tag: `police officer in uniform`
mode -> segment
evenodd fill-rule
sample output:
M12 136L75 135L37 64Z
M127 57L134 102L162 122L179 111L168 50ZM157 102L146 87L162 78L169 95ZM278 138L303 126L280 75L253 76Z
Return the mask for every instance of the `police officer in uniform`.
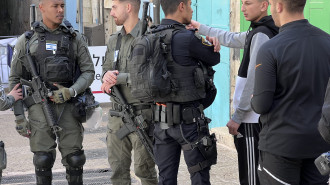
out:
M138 16L141 0L112 0L112 7L110 15L114 18L116 25L123 25L122 29L110 36L106 54L106 60L103 66L103 83L101 88L103 92L110 93L110 88L115 85L116 85L127 102L127 103L132 105L136 115L142 115L148 125L151 121L152 115L151 105L143 105L136 99L132 97L129 84L128 69L128 63L130 62L131 50L131 46L134 39L140 35L140 25ZM108 160L112 170L111 180L114 185L131 184L130 170L131 162L131 152L134 151L134 167L135 175L141 179L142 185L155 185L158 181L154 162L135 132L130 133L121 139L115 134L122 131L120 130L124 128L124 124L127 124L122 117L112 116L110 112L107 135ZM111 111L121 111L121 104L111 97Z
M84 128L78 118L72 114L76 109L72 99L85 91L91 84L94 78L94 66L85 41L81 34L73 30L72 26L67 21L63 21L64 17L64 0L40 0L39 7L42 14L42 22L36 22L33 26L33 31L27 32L18 39L14 52L9 80L11 88L22 79L27 80L31 80L31 67L27 61L27 56L31 55L39 76L50 90L52 94L43 101L48 101L56 122L61 130L55 134L51 126L47 123L46 118L40 103L34 103L31 95L24 98L24 103L28 110L28 120L24 117L23 105L22 101L17 101L14 105L14 111L16 118L16 129L21 136L29 137L31 150L34 154L33 161L35 168L37 185L48 185L52 184L52 169L56 156L55 149L57 145L62 157L62 163L66 168L66 175L69 185L82 185L83 164L85 164L86 158L82 149L83 135Z
M199 62L208 66L214 66L220 62L219 46L217 40L211 40L215 46L195 34L194 30L186 30L184 24L188 25L191 21L193 11L191 7L191 0L161 0L161 5L166 17L161 22L160 27L169 27L169 25L173 25L175 29L172 36L167 42L171 42L171 52L174 62L169 62L167 67L172 76L179 86L175 93L169 95L167 101L158 102L155 109L155 118L159 120L155 125L154 136L155 139L154 150L156 161L159 171L159 185L176 185L181 152L183 150L185 160L190 174L191 182L193 185L200 184L206 185L210 184L210 176L209 171L211 165L216 163L216 146L215 139L210 137L208 126L210 120L206 118L203 112L204 108L201 103L205 95L204 87L201 89L197 87L196 82L199 78L195 76L198 72L200 68ZM209 148L212 154L204 152Z
M3 87L1 84L1 78L0 81L0 111L4 111L10 108L11 108L15 101L22 99L22 91L19 87L20 84L16 84L15 86L7 96L5 93ZM0 148L0 183L1 185L2 172L3 168L4 170L6 166L6 161L2 159L4 159L6 154L5 153L4 148L1 150ZM1 144L3 144L1 140L0 142L0 147L2 147Z

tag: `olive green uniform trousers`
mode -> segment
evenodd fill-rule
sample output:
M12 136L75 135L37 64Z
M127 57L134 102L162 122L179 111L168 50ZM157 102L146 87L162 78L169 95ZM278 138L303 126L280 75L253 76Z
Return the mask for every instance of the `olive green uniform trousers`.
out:
M111 180L114 185L130 185L131 183L130 168L132 160L131 157L131 152L134 151L133 155L134 165L134 169L135 175L141 179L142 185L154 185L158 184L157 173L155 169L155 164L151 157L149 157L149 154L140 140L138 136L135 132L131 133L125 137L121 141L115 134L121 127L124 124L121 117L110 117L109 120L107 132L108 159L108 160L112 170ZM152 110L145 110L150 112Z
M47 123L40 104L36 104L30 107L28 111L30 128L31 128L31 135L29 139L30 141L30 147L32 152L38 152L40 151L45 152L49 152L53 154L54 160L56 157L56 147L58 144L58 148L62 156L62 164L67 167L68 165L65 158L68 154L73 153L82 149L83 135L84 130L82 125L76 118L72 116L72 111L76 107L71 103L56 104L50 103L53 109L57 116L57 120L59 117L58 123L62 130L57 133L58 137L58 143L56 143L56 137L51 128Z

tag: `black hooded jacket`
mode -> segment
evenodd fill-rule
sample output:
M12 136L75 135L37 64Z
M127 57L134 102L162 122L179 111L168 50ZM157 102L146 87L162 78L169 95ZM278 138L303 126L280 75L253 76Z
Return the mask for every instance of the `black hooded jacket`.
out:
M257 22L251 22L251 23L248 34L246 38L246 42L245 42L243 58L238 72L238 76L245 78L247 77L247 73L250 60L250 50L252 39L254 35L260 32L266 34L270 39L274 37L277 33L278 35L279 28L275 26L274 22L271 16L266 16L262 18Z

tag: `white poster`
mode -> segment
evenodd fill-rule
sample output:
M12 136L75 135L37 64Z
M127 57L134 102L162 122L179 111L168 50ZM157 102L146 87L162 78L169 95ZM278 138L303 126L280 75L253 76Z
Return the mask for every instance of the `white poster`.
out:
M101 91L101 87L102 83L101 84L102 72L102 67L105 60L105 54L107 47L108 46L90 46L92 47L88 47L90 54L94 64L95 69L95 73L94 80L91 86L91 88L96 100L97 101L101 103L106 102L110 102L110 97L106 94L105 94Z

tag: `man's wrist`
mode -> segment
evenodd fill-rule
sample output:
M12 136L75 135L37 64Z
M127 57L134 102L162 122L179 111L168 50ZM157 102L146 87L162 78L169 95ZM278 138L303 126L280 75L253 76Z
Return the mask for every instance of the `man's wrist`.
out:
M71 88L69 88L70 96L72 97L76 97L77 95L77 93L75 89Z

